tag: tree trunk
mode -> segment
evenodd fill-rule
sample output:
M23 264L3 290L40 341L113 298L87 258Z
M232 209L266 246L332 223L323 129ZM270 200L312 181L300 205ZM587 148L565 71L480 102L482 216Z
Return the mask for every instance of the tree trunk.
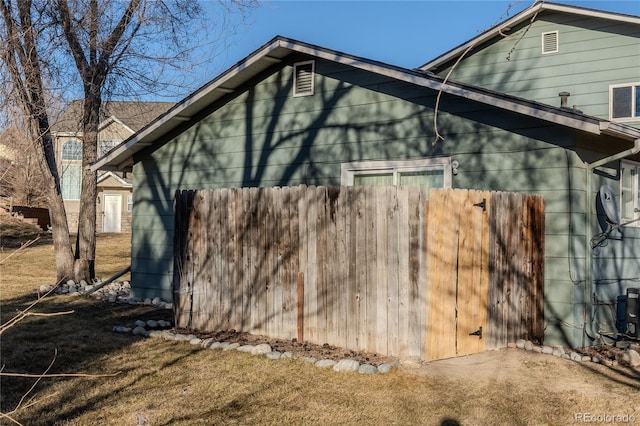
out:
M38 164L41 173L46 185L46 195L51 223L56 267L57 282L74 277L74 258L71 248L68 224L63 200L58 172L55 160L55 155L47 118L40 117L40 120L31 119L30 131L36 138L36 146L39 152L37 156Z
M90 88L85 90L84 110L83 115L82 185L78 226L78 238L76 248L76 255L74 270L76 281L84 280L90 282L95 276L96 227L97 173L88 169L97 159L98 134L99 122L99 113L101 105L100 94L90 93Z

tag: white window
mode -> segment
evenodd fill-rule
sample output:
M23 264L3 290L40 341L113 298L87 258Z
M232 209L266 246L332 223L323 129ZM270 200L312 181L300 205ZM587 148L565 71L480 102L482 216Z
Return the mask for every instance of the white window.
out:
M103 156L112 149L116 146L118 145L119 141L115 140L103 140L105 141L100 141L99 148L100 148L98 153L99 157Z
M442 157L418 160L396 161L370 161L346 163L342 164L341 177L342 186L381 186L388 185L425 187L427 190L431 188L451 188L452 174L451 159Z
M62 197L66 200L75 200L80 199L81 187L81 173L82 145L80 141L76 140L69 140L64 143L62 147L61 160L61 165L62 171L61 175Z
M626 84L611 85L609 88L610 108L610 120L625 121L639 120L640 114L640 83L630 83Z
M559 35L558 31L548 32L542 33L542 54L557 53L559 50Z
M133 199L131 194L127 195L127 211L131 212L132 211L133 203Z
M640 163L636 163L622 160L621 165L620 203L621 219L622 223L640 218L640 184L639 180L640 170ZM639 221L629 225L640 226Z
M308 96L314 94L314 71L315 61L307 61L294 64L294 70L293 95L294 97L301 96Z

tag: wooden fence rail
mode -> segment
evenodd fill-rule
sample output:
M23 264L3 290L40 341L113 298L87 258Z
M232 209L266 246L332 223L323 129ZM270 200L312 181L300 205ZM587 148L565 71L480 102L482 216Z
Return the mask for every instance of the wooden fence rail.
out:
M528 272L509 275L500 268L489 269L490 259L501 259L520 249L520 245L496 243L502 234L491 229L503 219L489 216L478 219L482 229L458 244L459 228L466 224L450 220L460 206L445 201L427 201L426 193L416 187L299 187L176 191L174 289L177 325L205 331L236 330L286 339L301 338L307 341L396 356L416 356L426 359L459 355L459 348L448 349L444 354L427 349L434 345L450 345L457 340L446 334L461 321L456 315L457 294L463 294L460 277L472 277L478 273L486 274L484 287L470 291L474 294L482 293L485 316L503 322L493 327L489 345L500 346L507 336L537 333L538 329L527 324L540 313L530 308L541 306L535 301L517 302L525 308L508 311L489 308L498 291L514 286L541 297L540 265ZM485 257L470 255L472 270L462 271L456 256L444 256L441 248L447 240L452 254L478 249ZM540 209L534 209L536 227L525 226L539 234ZM468 203L480 193L465 191L461 199ZM461 189L430 193L436 200ZM468 238L486 238L486 244L469 243ZM447 293L438 299L426 296L435 291ZM539 250L540 238L529 244ZM466 206L462 211L475 212L475 207ZM501 279L500 285L490 283L491 279ZM466 321L475 325L478 317ZM486 348L484 343L472 347ZM533 276L537 282L526 281ZM509 305L504 298L498 302ZM530 195L521 200L533 200Z

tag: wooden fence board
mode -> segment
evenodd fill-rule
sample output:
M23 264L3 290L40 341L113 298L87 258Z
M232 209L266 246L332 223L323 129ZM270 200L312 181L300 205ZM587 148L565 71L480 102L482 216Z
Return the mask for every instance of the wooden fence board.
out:
M174 260L174 288L177 325L211 331L233 329L287 339L298 337L298 272L304 279L303 308L304 316L303 332L305 340L398 356L419 356L425 359L437 359L499 347L517 338L543 339L543 292L544 200L539 196L460 190L432 190L428 203L424 192L415 188L377 187L334 188L301 186L293 188L252 188L176 192ZM483 340L468 335L483 324ZM485 210L476 204L485 198Z
M392 188L387 188L388 202L386 208L386 212L379 212L379 214L386 214L387 230L386 243L387 261L386 276L387 286L386 290L387 306L387 314L386 329L388 353L398 354L400 352L399 347L399 320L400 316L398 271L399 267L399 244L398 240L399 230L398 197L397 191Z

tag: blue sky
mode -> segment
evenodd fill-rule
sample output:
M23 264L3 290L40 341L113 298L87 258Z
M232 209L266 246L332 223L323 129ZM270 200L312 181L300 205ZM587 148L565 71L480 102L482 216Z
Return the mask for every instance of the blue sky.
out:
M277 35L288 37L359 56L409 68L416 67L462 43L501 21L510 17L533 4L534 0L508 1L504 0L446 1L439 0L407 1L275 1L262 1L259 7L250 12L244 25L238 26L236 34L226 40L228 47L218 55L213 63L195 77L199 84L205 83ZM640 0L609 1L569 1L558 0L554 2L640 16ZM205 3L205 7L215 7L217 0Z

